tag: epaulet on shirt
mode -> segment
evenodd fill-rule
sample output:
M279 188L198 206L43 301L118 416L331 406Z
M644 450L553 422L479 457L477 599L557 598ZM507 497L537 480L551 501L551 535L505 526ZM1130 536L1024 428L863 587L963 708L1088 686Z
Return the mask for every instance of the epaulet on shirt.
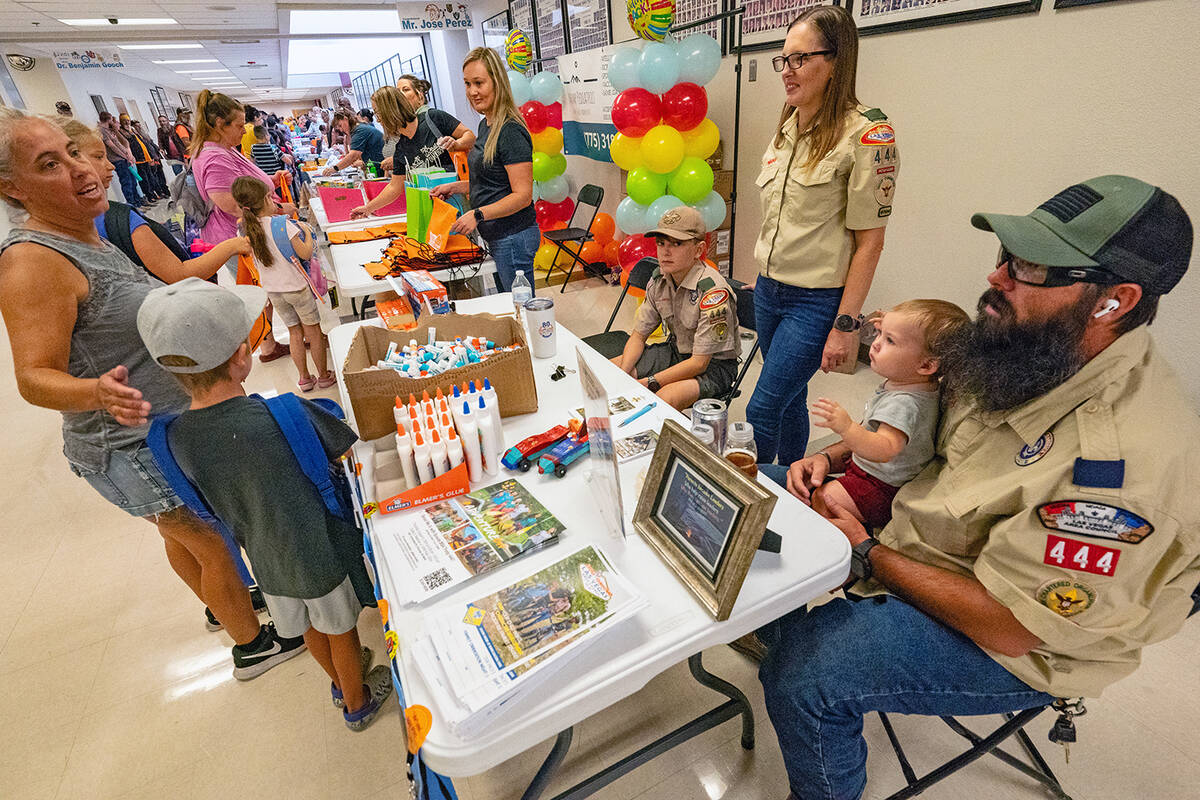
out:
M874 122L884 121L888 119L887 115L878 108L872 108L859 112L868 120Z
M710 289L715 288L716 284L712 278L707 276L700 279L697 284L697 291L702 293Z
M651 276L651 280L656 279L662 277L662 273L660 268L656 267L653 271Z

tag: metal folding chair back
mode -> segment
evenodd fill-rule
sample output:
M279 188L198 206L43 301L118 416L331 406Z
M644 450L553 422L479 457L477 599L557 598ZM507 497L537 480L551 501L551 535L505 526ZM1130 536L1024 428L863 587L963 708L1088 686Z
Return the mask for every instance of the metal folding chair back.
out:
M556 244L558 251L547 274L547 281L556 267L562 268L559 264L559 257L565 252L570 260L560 292L564 292L576 265L583 263L586 271L586 265L578 255L583 243L593 239L590 228L602 204L604 193L602 187L589 184L583 187L578 194L570 222L565 229L548 231L544 235L546 239ZM569 243L577 245L572 249L564 246Z
M611 331L613 325L629 289L645 289L653 272L659 266L656 258L642 258L632 269L614 307L613 311L603 332L582 338L584 342L606 357L612 359L621 354L628 339L628 333L624 331Z
M753 287L748 286L741 282L730 278L728 282L736 295L738 323L739 328L756 332L756 324ZM756 338L750 352L742 364L730 389L723 399L727 405L739 395L741 385L760 348L760 341Z

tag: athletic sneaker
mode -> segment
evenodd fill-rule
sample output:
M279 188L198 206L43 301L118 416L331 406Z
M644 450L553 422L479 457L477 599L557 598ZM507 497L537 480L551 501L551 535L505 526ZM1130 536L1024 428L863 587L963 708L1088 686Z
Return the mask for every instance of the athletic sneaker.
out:
M384 703L393 691L393 687L390 668L386 665L377 665L367 674L364 686L364 693L367 699L362 708L355 712L343 709L343 714L346 726L353 731L362 731L372 723L382 709Z
M252 603L253 609L256 614L261 613L267 610L265 599L260 589L256 586L252 586L249 591ZM206 605L205 609L206 623L206 629L211 632L216 632L222 630L224 626L215 616L211 610Z
M272 622L260 627L259 637L245 646L235 645L232 649L234 663L233 676L239 680L250 680L304 651L306 647L303 637L285 638L279 636Z
M363 646L361 654L361 662L362 672L365 676L370 669L373 658L373 654L369 647ZM344 701L342 692L338 690L335 684L331 681L331 694L334 707L340 709L344 708Z

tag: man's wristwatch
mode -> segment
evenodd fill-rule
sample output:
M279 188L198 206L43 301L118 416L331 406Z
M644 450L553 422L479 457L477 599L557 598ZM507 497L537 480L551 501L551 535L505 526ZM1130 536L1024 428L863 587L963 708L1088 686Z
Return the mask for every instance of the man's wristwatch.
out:
M656 393L661 389L661 385L655 376L653 374L647 378L647 388Z
M834 329L843 332L850 332L857 331L862 325L863 317L860 313L856 318L848 314L840 314L835 318L834 325Z
M481 209L477 208L473 210L473 214L477 223L484 221L484 216Z
M857 579L869 579L872 575L873 570L869 557L869 551L881 543L874 537L869 537L852 548L850 574Z

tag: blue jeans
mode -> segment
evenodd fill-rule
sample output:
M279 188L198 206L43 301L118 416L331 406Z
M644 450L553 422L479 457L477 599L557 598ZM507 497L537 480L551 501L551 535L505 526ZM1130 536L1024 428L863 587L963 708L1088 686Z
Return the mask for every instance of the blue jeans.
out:
M764 358L764 365L747 408L746 418L753 425L759 461L786 465L804 457L809 435L807 403L807 384L820 366L824 346L836 316L843 289L808 289L790 286L760 275L754 289L756 328Z
M865 789L867 749L862 733L864 714L872 711L925 715L985 715L1020 710L1052 702L1052 696L1026 686L970 640L893 595L854 600L838 599L808 611L802 608L760 629L758 635L769 648L759 670L769 716L776 731L793 795L798 800L857 800Z
M498 239L487 241L488 248L497 266L498 277L502 292L509 292L517 270L523 272L531 287L534 287L533 260L540 243L541 233L535 224L523 230Z
M129 161L122 159L113 163L126 203L130 205L136 205L143 201L137 187L138 182L134 175Z

